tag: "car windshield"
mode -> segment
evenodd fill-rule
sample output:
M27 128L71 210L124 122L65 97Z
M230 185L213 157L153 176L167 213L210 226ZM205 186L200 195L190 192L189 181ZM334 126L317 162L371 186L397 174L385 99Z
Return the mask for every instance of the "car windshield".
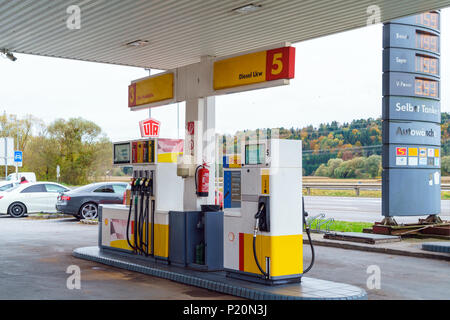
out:
M6 192L10 192L20 187L22 185L18 184L20 185L17 185L7 190L6 191Z
M8 175L5 181L16 181L21 179L19 178L23 177L19 174L13 173L9 175Z
M0 186L0 191L5 191L13 187L14 186L13 183L8 183L10 184L6 184L2 186Z
M77 188L70 191L74 192L83 192L88 191L93 188L95 187L91 184L88 185L84 185L86 186L77 187Z

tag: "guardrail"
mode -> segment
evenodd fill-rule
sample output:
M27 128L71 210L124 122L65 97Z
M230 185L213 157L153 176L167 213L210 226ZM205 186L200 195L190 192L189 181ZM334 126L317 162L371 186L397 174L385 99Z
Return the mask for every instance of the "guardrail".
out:
M337 190L354 190L356 196L359 196L361 190L381 190L381 184L366 184L360 183L362 184L339 183L304 183L303 188L307 190L307 195L311 195L311 189ZM450 184L441 184L441 191L450 191Z

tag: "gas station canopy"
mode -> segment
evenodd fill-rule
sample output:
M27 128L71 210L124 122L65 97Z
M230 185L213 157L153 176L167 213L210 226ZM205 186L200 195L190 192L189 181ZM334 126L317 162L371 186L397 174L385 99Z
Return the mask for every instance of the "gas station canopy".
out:
M183 0L138 1L130 0L82 0L75 3L71 1L40 1L32 0L14 1L0 0L0 49L6 49L12 52L158 69L171 69L199 62L202 56L226 56L284 42L294 43L365 26L375 13L373 5L380 8L380 23L401 17L450 6L450 0L403 0L391 1L371 0L339 1L317 0L229 0L225 1ZM73 4L79 5L80 11L80 29L71 29L66 26L70 15L66 9Z

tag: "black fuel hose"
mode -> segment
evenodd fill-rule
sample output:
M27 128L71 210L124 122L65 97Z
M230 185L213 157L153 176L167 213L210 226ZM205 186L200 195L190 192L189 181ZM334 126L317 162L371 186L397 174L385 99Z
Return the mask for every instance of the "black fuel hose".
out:
M264 271L261 267L259 263L259 261L256 254L256 234L253 238L253 252L254 258L258 268L263 276L267 279L269 278L269 274Z
M253 253L255 262L262 275L267 279L269 278L269 274L263 270L261 266L257 257L256 250L256 235L258 226L256 224L255 226L255 230L253 238ZM256 223L261 216L264 208L264 204L263 204L255 215Z
M137 230L138 232L138 248L140 252L144 253L143 246L143 237L142 239L143 233L143 219L145 214L144 199L143 193L141 190L140 197L140 208L138 218Z
M149 194L147 193L145 201L144 213L142 218L140 235L141 239L141 243L142 249L143 249L146 256L148 256L149 247L148 245L149 221L148 216L149 218ZM144 232L145 229L145 234Z
M154 233L155 235L155 200L151 200L151 255L154 256L155 254L154 237L155 239Z
M310 264L307 269L303 271L303 274L308 273L306 272L310 271L314 264L315 260L315 254L314 247L312 243L309 227L308 228L307 226L306 231L310 245L311 249L311 260Z
M149 254L149 238L148 240L149 230L149 193L147 193L146 198L145 205L144 220L145 238L144 244L145 248L145 253L147 257Z
M127 242L130 247L135 251L136 251L136 247L131 244L129 237L129 228L131 220L131 216L133 204L134 197L134 193L133 191L130 197L130 199L129 212L127 221L126 236Z
M137 224L137 237L136 246L139 252L140 252L145 255L147 255L144 249L145 243L143 239L143 229L145 216L145 212L146 208L144 206L144 197L145 193L141 188L140 197L140 207L138 219Z
M304 274L310 271L314 264L315 260L315 252L311 237L310 233L310 229L306 221L306 216L308 215L304 208L304 199L302 196L303 219L303 223L305 227L305 231L306 231L311 249L311 260L310 264L307 269L304 270L303 273Z
M137 237L138 235L137 242L137 246L138 250L142 253L145 253L143 249L143 238L142 240L143 232L143 226L142 228L144 212L145 208L143 206L143 197L141 192L140 201L140 209L138 217L137 226Z

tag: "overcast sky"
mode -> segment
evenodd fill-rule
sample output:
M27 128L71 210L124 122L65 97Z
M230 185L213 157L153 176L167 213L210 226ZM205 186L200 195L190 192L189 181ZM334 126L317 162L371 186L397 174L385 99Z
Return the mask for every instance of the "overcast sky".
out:
M344 123L355 119L381 116L382 36L382 25L373 26L296 44L296 78L287 86L216 97L216 125L218 133L233 133L238 130L268 127L301 127L311 124L316 125L334 120ZM130 112L127 105L128 86L131 80L148 76L145 69L16 54L16 63L0 57L0 112L22 116L31 114L49 123L58 118L84 117L98 124L112 141L126 140L140 137L138 122L148 117L148 110ZM441 47L442 111L450 112L449 102L450 96L450 9L444 9L441 16ZM152 109L152 116L162 122L161 137L177 138L177 104ZM179 103L181 132L184 122L184 103Z

